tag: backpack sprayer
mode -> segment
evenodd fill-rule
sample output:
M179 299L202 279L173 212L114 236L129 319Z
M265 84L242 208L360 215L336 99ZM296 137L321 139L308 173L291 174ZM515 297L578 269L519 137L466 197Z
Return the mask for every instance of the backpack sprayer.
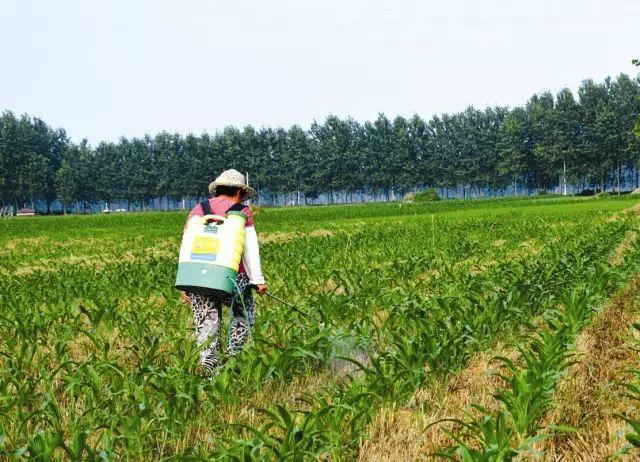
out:
M246 215L242 211L232 208L226 213L226 217L212 214L208 201L203 201L201 205L203 210L203 216L194 216L188 222L184 232L180 249L178 270L175 287L180 290L194 292L205 290L211 290L228 295L232 294L244 247Z

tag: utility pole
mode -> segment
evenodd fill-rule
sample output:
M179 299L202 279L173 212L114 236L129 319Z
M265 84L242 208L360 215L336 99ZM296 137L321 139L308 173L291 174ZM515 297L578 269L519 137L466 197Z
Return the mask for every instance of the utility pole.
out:
M249 179L249 174L247 171L245 174L246 185L249 186L250 186ZM251 205L251 199L250 199L247 201L248 205Z

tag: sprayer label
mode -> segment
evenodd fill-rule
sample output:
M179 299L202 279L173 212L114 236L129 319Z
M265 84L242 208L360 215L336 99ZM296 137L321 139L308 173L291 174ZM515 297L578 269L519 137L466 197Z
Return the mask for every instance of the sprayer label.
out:
M219 239L207 236L195 236L192 246L192 253L203 254L209 253L214 254L218 253L220 245Z
M191 256L191 260L195 261L199 261L214 262L218 256L214 254L200 254L192 253Z

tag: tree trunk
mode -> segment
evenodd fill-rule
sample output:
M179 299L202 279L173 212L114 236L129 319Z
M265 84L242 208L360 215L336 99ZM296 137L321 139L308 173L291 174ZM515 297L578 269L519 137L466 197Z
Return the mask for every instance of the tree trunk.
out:
M621 184L620 180L621 174L621 166L620 162L618 162L616 171L617 175L617 187L616 185L617 190L617 194L620 195L621 191Z

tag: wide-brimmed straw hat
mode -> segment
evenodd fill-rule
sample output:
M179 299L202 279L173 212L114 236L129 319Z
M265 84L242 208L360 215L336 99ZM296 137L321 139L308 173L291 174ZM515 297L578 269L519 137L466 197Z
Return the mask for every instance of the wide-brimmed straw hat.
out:
M247 185L243 174L234 169L230 169L221 173L209 186L209 192L214 195L217 186L223 186L236 187L242 189L245 193L245 198L250 199L256 196L256 190Z

